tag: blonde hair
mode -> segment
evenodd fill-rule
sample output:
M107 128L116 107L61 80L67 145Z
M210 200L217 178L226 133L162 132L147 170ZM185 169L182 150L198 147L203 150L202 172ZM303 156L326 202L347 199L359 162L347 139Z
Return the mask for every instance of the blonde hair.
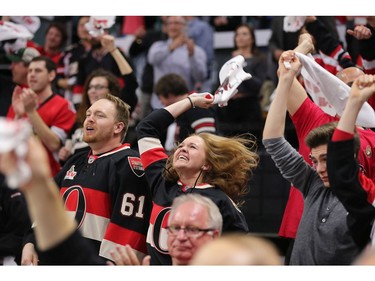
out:
M257 147L256 141L244 136L224 137L209 133L202 133L193 135L200 137L205 142L206 159L206 163L210 166L210 170L203 172L203 181L221 189L224 192L238 205L242 203L241 198L247 194L249 190L248 183L253 175L253 171L258 166L259 160L259 156L255 151ZM174 150L167 160L166 168L168 172L165 176L167 180L178 181L178 175L173 166L173 158Z
M193 265L267 265L276 265L274 266L282 265L282 259L278 248L270 241L265 238L245 233L227 233L203 245L198 249L190 263Z
M118 97L115 96L111 94L108 93L102 98L108 100L114 104L117 112L115 117L117 122L121 122L124 123L124 128L121 132L121 141L122 143L125 139L129 124L130 112L130 106Z

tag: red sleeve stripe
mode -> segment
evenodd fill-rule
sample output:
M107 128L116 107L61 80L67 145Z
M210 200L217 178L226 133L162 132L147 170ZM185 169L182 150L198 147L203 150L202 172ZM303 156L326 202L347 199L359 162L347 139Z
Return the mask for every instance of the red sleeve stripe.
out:
M373 180L368 178L364 174L360 172L359 175L359 180L363 188L367 193L367 199L370 204L374 204L375 196L375 184Z
M206 128L208 129L206 130L211 132L213 129L215 132L215 128L214 123L209 123L205 122L207 123L200 123L193 127L196 132L200 132L204 131L204 128Z
M104 239L105 240L121 245L125 245L129 244L132 248L144 253L147 253L146 244L146 236L138 232L128 229L125 228L113 223L110 223L105 234Z
M345 52L342 47L341 45L338 45L335 49L331 54L328 55L333 58L337 61L340 54L344 52Z
M191 124L192 128L198 133L206 131L209 132L216 132L214 120L213 118L202 118L198 120L197 120Z
M362 59L363 63L363 66L365 70L366 74L375 74L375 60L367 61L369 60Z
M164 149L161 144L159 139L156 138L146 137L139 140L138 145L141 158L144 169L145 169L151 164L162 159L164 159L168 157L166 154Z
M164 159L168 157L165 153L164 149L160 148L154 148L156 149L146 151L145 153L141 154L141 159L144 170L145 169L150 165L155 162L160 161L158 160Z
M353 139L354 135L354 134L340 130L341 129L336 128L332 137L332 141L337 142L337 141L341 141Z
M199 128L197 128L195 129L196 133L207 132L211 133L215 133L216 132L216 128L212 126L203 126Z
M336 66L339 65L338 61L334 58L331 56L329 56L321 52L321 57L324 63L332 66Z
M84 91L84 89L83 85L74 85L73 88L73 94L78 94L82 95Z
M208 124L213 125L214 123L214 118L210 117L205 117L207 118L201 118L193 122L191 126L194 128L195 127L199 126L199 124Z

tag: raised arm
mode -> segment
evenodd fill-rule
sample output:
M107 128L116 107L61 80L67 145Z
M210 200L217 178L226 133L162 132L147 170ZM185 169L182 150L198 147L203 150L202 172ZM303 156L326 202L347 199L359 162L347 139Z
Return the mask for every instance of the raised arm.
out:
M20 187L26 199L31 219L36 223L35 233L39 249L43 251L51 248L73 233L76 228L76 223L66 215L58 189L51 175L48 159L45 149L37 138L31 137L29 141L28 156L27 154L26 161L32 171L32 177L30 181ZM11 152L0 155L0 171L6 175L12 172L16 166L16 155Z
M114 60L115 60L122 75L128 74L133 72L133 70L129 63L127 61L124 56L116 46L115 44L115 40L113 36L106 34L101 37L101 43L107 50L112 56Z
M299 81L297 79L298 73L296 73L295 77L289 91L287 95L287 109L290 115L294 115L298 110L308 96L306 91ZM313 40L311 35L307 33L300 34L298 45L294 50L294 52L298 52L304 54L311 53L314 49Z
M34 132L40 139L47 148L52 152L58 151L61 146L61 141L55 132L53 132L49 126L45 122L42 118L37 110L37 97L35 93L32 89L23 89L22 92L24 108L27 115L33 127Z
M190 95L186 98L172 104L164 108L175 118L176 118L191 108L199 107L202 108L208 108L212 106L213 98L213 96L209 93L195 93Z
M374 94L375 90L375 75L362 75L354 81L350 93L348 100L343 113L339 121L337 128L345 132L349 133L354 134L356 128L355 123L360 110L363 104Z
M297 56L296 56L294 51L287 51L280 55L278 72L279 76L279 81L277 87L275 91L275 97L271 104L266 120L263 133L263 139L275 138L284 136L286 114L287 108L287 101L290 89L294 82L296 74L300 72L301 65ZM285 67L284 62L289 62L291 67L288 69ZM297 84L299 82L296 80Z
M315 39L317 47L321 53L327 56L331 57L331 61L337 61L333 65L338 64L340 67L345 68L355 66L355 64L352 59L349 53L344 48L339 39L335 37L332 33L317 17L313 16L307 16L306 19L305 26L307 30Z
M354 134L356 130L355 122L361 107L368 98L375 93L375 76L371 75L364 75L357 78L354 82L346 105L343 114L340 119L331 141L328 145L327 156L327 168L330 184L330 188L339 199L348 212L347 223L354 241L361 247L365 247L369 242L372 225L375 217L375 209L372 205L375 187L374 183L371 179L367 179L359 170L359 167L355 157L355 148Z

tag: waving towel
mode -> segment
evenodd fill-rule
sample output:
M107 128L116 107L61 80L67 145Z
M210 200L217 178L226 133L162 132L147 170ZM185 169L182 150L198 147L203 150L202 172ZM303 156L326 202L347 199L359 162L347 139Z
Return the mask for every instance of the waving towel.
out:
M300 53L296 53L301 62L302 66L301 75L304 77L305 85L307 91L315 103L325 112L333 116L337 114L341 116L345 107L351 88L338 78L326 70L317 63L315 61L311 55L306 56L306 55ZM366 102L362 107L359 113L356 124L363 127L370 128L375 128L375 114L373 108Z

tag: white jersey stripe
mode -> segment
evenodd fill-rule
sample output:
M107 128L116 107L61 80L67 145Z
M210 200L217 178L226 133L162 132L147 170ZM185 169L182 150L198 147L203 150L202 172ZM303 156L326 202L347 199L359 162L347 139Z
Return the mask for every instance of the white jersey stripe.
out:
M99 241L102 241L110 220L107 218L102 217L88 213L86 213L85 218L79 228L81 232L84 237ZM66 212L70 215L69 216L73 217L75 216L75 212L69 211Z
M138 142L139 151L141 155L145 152L152 149L159 148L163 148L159 139L151 137L147 137L140 139Z

